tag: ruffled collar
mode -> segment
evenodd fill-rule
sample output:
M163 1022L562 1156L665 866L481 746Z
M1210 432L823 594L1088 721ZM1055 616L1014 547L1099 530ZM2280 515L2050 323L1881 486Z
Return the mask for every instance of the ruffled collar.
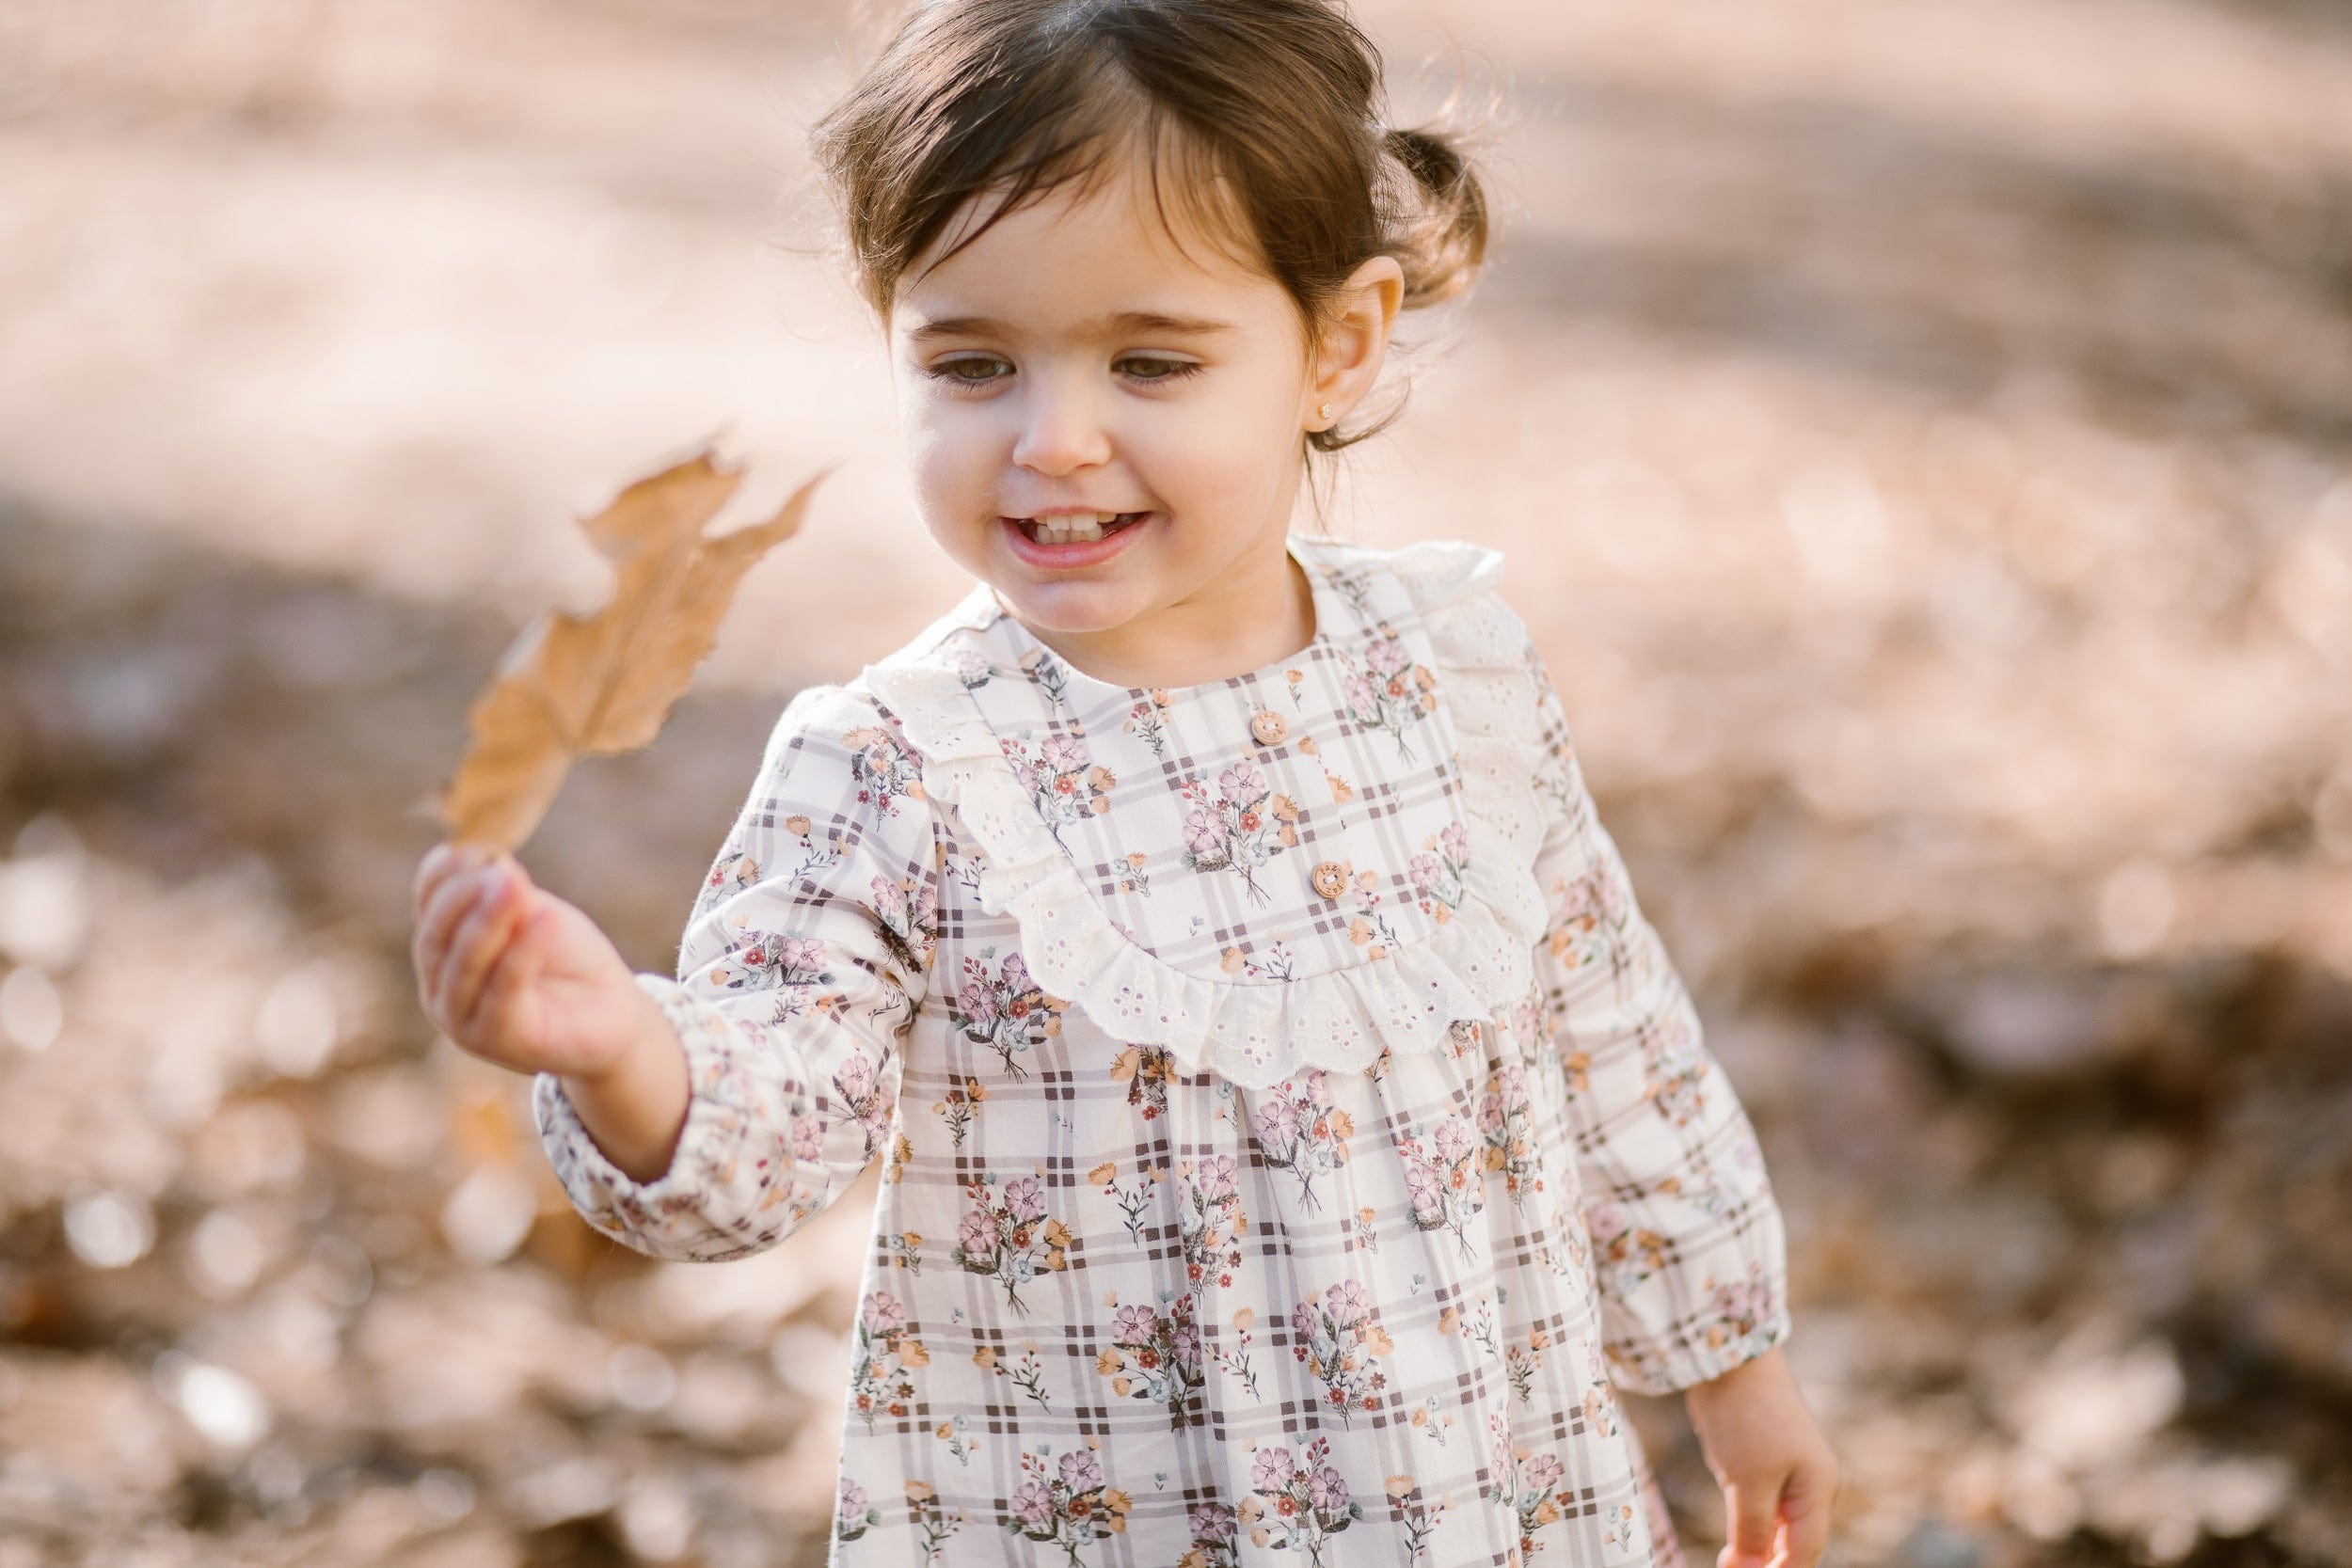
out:
M925 793L956 815L982 854L976 895L985 911L1015 918L1031 974L1121 1042L1163 1045L1187 1071L1211 1067L1247 1086L1263 1086L1309 1067L1360 1069L1382 1052L1431 1049L1462 1019L1502 1018L1526 996L1544 907L1531 870L1541 823L1534 787L1541 761L1522 625L1494 593L1502 557L1486 546L1442 539L1390 549L1292 536L1289 551L1308 572L1317 613L1314 639L1295 655L1233 678L1174 689L1121 688L1076 670L1004 610L985 583L914 641L861 674L920 755Z

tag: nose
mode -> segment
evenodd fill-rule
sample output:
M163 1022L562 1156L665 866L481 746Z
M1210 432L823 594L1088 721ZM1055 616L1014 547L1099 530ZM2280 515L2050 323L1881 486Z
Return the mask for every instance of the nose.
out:
M1024 388L1019 403L1020 432L1011 455L1015 464L1041 473L1057 476L1108 460L1109 441L1092 388L1074 373L1057 378L1035 373Z

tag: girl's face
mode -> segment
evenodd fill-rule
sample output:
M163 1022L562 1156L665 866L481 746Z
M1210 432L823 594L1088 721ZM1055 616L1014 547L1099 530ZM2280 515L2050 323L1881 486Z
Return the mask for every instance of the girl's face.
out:
M1302 469L1302 433L1335 422L1377 370L1396 290L1375 290L1376 342L1343 334L1338 362L1311 374L1297 310L1279 283L1229 258L1208 238L1189 235L1181 249L1156 217L1146 170L1130 161L1083 198L1068 184L1002 219L943 264L923 269L979 218L970 205L913 269L891 311L889 337L900 426L925 526L945 551L1000 594L1016 617L1086 673L1122 685L1192 684L1259 667L1295 651L1311 629L1311 604L1286 556L1286 536ZM1121 515L1099 544L1062 544L1032 537L1051 515L1065 522ZM1374 275L1402 277L1392 259L1375 258ZM1182 222L1182 205L1169 194L1169 222Z

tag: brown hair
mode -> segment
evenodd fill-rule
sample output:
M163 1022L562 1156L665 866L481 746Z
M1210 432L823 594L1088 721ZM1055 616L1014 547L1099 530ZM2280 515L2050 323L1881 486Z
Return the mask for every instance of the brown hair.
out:
M840 208L849 269L865 302L884 324L906 274L970 198L1007 183L1006 198L939 259L955 253L1005 214L1072 180L1087 191L1121 152L1144 150L1162 222L1161 166L1170 161L1198 227L1283 287L1296 305L1310 355L1346 279L1368 258L1391 254L1404 270L1403 309L1437 305L1463 293L1483 262L1488 229L1486 198L1463 151L1464 133L1436 125L1406 130L1383 124L1380 54L1336 0L930 0L906 15L872 64L813 130L813 151ZM1306 432L1307 448L1333 452L1385 430L1403 411L1402 396L1388 415L1365 430Z

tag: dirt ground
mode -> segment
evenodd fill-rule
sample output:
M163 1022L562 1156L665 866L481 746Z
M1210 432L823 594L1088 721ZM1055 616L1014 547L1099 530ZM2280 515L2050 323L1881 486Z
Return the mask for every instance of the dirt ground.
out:
M1599 802L1761 1132L1788 1222L1797 1325L1787 1352L1843 1464L1835 1564L2352 1564L2352 10L2318 0L1788 0L1773 7L1382 0L1360 7L1408 121L1461 77L1502 101L1485 152L1499 224L1490 270L1466 301L1410 329L1411 413L1347 460L1334 530L1380 544L1447 533L1496 545L1562 687ZM835 457L804 534L754 572L697 686L650 750L580 767L525 859L647 969L667 970L687 908L786 697L894 648L966 586L920 533L898 464L886 371L822 242L802 135L879 36L880 1L415 0L13 0L0 22L0 1566L819 1564L869 1178L787 1246L724 1266L657 1265L588 1231L552 1182L516 1080L436 1039L408 981L408 883L473 690L532 613L604 592L575 519L655 462L715 434L750 472L727 521L758 515ZM1722 1542L1721 1502L1677 1403L1630 1397L1695 1566Z

